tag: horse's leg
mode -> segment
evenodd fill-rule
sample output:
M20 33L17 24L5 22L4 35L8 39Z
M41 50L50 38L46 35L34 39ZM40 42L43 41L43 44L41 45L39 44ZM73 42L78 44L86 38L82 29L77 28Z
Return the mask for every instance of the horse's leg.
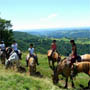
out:
M28 64L29 76L31 73L30 66Z
M50 67L50 60L48 60L49 65Z
M68 86L68 76L66 79L66 83L64 88L67 88Z
M88 88L90 88L90 79L88 83Z
M35 67L35 74L36 72L36 65Z
M15 65L13 61L12 66L14 71L15 69Z
M49 67L50 65L50 60L48 59Z
M54 61L52 59L52 66L53 70L55 68L54 64Z
M71 75L70 77L72 84L73 89L75 86L74 87L73 77Z

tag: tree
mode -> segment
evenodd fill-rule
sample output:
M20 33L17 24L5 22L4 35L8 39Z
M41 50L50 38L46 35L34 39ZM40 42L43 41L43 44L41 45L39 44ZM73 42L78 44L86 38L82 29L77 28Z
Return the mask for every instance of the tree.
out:
M13 36L13 32L11 28L12 26L11 21L9 20L7 20L0 18L0 41L5 41L6 46L12 45L11 44L14 38Z

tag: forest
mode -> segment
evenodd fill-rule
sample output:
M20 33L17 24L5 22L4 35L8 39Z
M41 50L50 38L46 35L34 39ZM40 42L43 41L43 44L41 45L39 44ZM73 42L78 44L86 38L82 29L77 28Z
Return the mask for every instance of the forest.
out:
M57 38L59 39L55 38L42 37L29 34L25 32L14 32L14 37L17 42L18 42L19 46L19 48L23 51L27 51L29 47L29 44L33 43L34 45L34 47L37 53L40 52L38 53L46 54L49 49L50 49L52 41L54 39L57 41L57 51L62 55L66 56L71 53L71 46L69 42L72 38L65 38L67 37L63 38ZM78 38L80 39L75 39L75 41L77 45L77 50L79 55L86 54L86 53L90 53L90 41L89 43L90 39L88 38L80 38L82 39Z

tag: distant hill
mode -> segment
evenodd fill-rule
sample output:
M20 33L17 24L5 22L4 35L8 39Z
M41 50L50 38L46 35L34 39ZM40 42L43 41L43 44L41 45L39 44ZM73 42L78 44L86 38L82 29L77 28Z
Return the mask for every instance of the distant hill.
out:
M55 38L60 38L64 37L71 38L90 38L90 28L67 28L63 29L42 29L32 30L34 31L30 30L32 31L26 30L24 31L30 34L44 37L47 37L52 38L50 37Z
M71 46L69 42L70 40L70 38L58 38L60 39L53 38L42 37L29 34L25 32L14 32L14 36L16 41L17 41L19 45L19 49L21 49L23 51L28 51L29 45L29 44L33 43L34 45L35 51L41 53L46 54L49 49L50 49L51 45L53 39L56 39L57 41L57 48L58 52L62 55L66 55L65 56L71 53ZM78 39L79 38L75 39L75 41L77 45L78 51L77 49L79 55L80 54L90 53L90 39L86 38Z

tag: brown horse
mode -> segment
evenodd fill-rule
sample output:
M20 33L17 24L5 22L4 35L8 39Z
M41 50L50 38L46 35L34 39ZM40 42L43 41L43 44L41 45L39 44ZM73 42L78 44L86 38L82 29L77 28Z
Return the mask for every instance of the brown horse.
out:
M58 83L59 79L59 74L63 74L61 75L64 76L66 79L65 89L66 88L68 87L68 77L69 79L69 76L72 81L72 87L74 87L73 79L71 75L71 69L67 64L67 59L65 58L64 60L60 61L58 65L54 70L54 75L52 75L53 77L53 83L56 84Z
M66 81L65 88L69 87L68 86L68 78L69 76L72 82L72 87L74 87L73 78L72 76L76 76L77 74L78 73L83 72L89 75L90 75L90 62L83 62L75 63L73 66L73 70L67 65L67 61L66 60L68 59L64 59L64 60L60 62L55 70L54 69L53 82L55 84L57 84L59 80L58 76L60 75L58 74L62 74L65 78L66 76ZM72 70L72 74L71 72Z
M77 74L83 72L86 73L87 75L90 76L90 62L87 61L87 62L79 62L79 63L76 63L73 65L73 72L72 72L72 76L75 77ZM90 90L90 78L88 79L89 80L89 82L88 82L88 87L86 87L87 88L87 90ZM86 89L85 90L86 90Z
M52 53L52 50L48 50L48 56L47 54L48 58L49 66L53 68L55 68L54 64L56 61L58 64L61 58L61 56L56 52L57 51L53 52L53 55ZM50 62L50 61L52 61L52 66ZM52 55L52 56L51 57L51 53Z
M36 71L36 62L34 58L32 57L31 56L28 62L28 66L30 74L31 75L35 75Z
M5 64L6 56L6 52L5 51L1 51L0 49L0 53L1 63L4 64Z
M83 54L85 55L81 55L81 61L89 61L90 63L90 54Z
M83 72L89 75L90 77L90 62L81 62L77 63L74 63L73 66L73 74L75 77L78 73Z

